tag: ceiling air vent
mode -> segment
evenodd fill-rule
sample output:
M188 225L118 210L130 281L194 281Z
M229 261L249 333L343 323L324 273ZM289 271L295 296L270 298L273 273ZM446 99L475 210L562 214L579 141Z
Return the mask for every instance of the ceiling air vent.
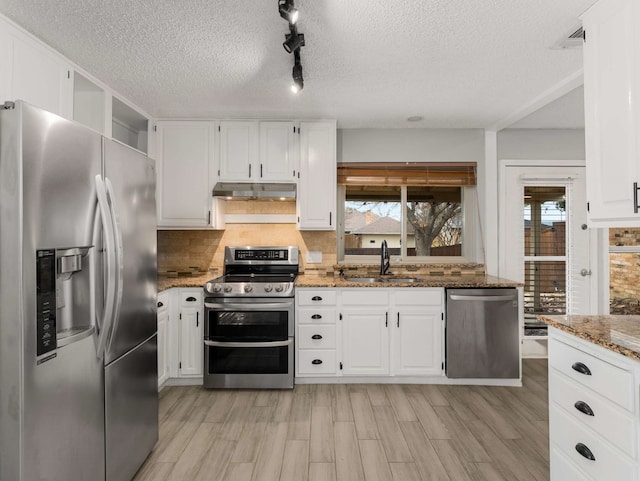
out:
M583 27L580 25L571 29L569 34L564 36L550 48L555 49L567 49L578 48L582 47L583 43L583 36L584 34Z

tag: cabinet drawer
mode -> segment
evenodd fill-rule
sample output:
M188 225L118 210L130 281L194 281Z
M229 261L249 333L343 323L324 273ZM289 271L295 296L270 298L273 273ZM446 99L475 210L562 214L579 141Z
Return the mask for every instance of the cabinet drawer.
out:
M570 462L564 454L555 447L552 447L550 451L550 481L589 481L575 466L574 464Z
M336 354L335 350L308 350L302 349L299 350L298 365L298 373L301 375L328 374L336 374Z
M583 385L599 393L628 410L633 412L634 406L633 377L632 372L611 364L596 357L552 338L549 342L549 365ZM580 373L578 369L583 369L588 369L589 374Z
M593 479L600 480L635 481L635 464L614 448L601 437L588 430L563 411L557 405L551 404L550 409L550 437L552 444L557 446L563 454ZM591 460L579 453L576 448L580 446L588 448L592 454L595 460Z
M203 305L203 292L186 292L180 292L180 306L186 306L197 307Z
M296 342L299 348L306 349L306 348L317 349L336 349L336 329L335 325L300 325Z
M365 306L380 305L387 306L389 303L389 289L369 288L364 290L352 289L347 289L343 290L341 295L342 305L354 305Z
M303 324L312 323L316 324L325 323L323 324L335 323L336 317L336 313L335 308L302 308L298 310L297 324Z
M395 290L393 293L396 305L409 306L441 306L443 302L443 289L419 289L413 288L409 289Z
M559 373L554 369L550 369L549 384L550 401L555 403L561 407L578 422L593 429L631 457L636 458L634 419L623 410L589 390L582 387ZM584 414L590 409L593 415Z
M298 290L296 293L297 303L301 306L311 306L336 305L336 291L332 290Z

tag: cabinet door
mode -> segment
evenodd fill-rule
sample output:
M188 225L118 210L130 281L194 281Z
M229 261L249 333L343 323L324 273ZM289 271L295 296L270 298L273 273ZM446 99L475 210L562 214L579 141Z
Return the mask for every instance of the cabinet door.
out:
M260 122L260 152L259 177L261 181L270 182L295 182L297 166L294 144L295 139L293 122Z
M337 180L336 163L336 122L302 122L300 126L300 176L298 184L298 198L297 202L299 230L335 230L336 218L336 184Z
M364 307L360 309L351 308L343 312L343 344L344 362L343 371L344 375L385 375L389 373L389 351L388 347L389 325L388 313L384 310L371 310Z
M213 122L169 121L157 123L157 194L158 225L162 227L177 227L206 228L211 226L212 187L215 181L213 165Z
M158 311L158 335L157 333L158 341L158 385L161 386L166 382L169 376L168 355L168 329L169 313L167 308L162 310Z
M393 314L392 342L393 356L392 374L399 375L442 375L442 347L443 339L441 309L402 309Z
M203 315L201 307L183 307L180 316L180 376L201 376L203 373Z
M29 39L11 35L13 48L12 90L11 95L12 99L21 99L41 108L67 118L71 118L71 96L72 83L70 78L70 67L54 54L40 45Z
M259 169L257 169L258 149L258 123L255 121L222 121L220 124L220 162L219 175L220 181L250 181L254 182L259 180Z
M586 37L583 53L584 57L585 123L587 191L590 223L596 227L607 226L640 226L640 213L634 211L639 199L633 182L640 183L640 157L639 153L640 121L640 35L637 28L640 17L640 4L634 0L600 0L583 18Z
M5 29L5 25L0 21L0 65L7 66L11 66L13 57L13 45L12 38ZM15 100L12 94L11 86L12 86L12 68L2 68L0 71L0 103L9 100Z

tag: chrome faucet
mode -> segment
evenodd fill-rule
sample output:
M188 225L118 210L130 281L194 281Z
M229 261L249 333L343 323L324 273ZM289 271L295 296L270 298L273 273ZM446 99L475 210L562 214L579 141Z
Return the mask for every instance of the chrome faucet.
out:
M381 258L380 275L384 275L388 274L388 271L390 267L390 257L387 242L386 240L383 240L381 244Z

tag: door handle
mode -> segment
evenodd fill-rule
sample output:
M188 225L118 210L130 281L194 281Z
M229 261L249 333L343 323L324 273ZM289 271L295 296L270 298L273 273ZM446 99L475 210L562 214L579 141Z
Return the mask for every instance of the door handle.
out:
M581 269L580 274L580 275L584 277L592 275L592 271L589 269Z
M312 362L313 365L318 365L322 364L322 360L318 359L314 359Z
M157 304L157 306L158 308L163 307L164 304L162 302L158 301Z
M322 301L323 299L322 297L318 296L313 296L311 300L314 301Z
M322 339L322 336L318 334L315 334L310 337L315 340L319 340Z
M584 364L580 362L576 362L572 365L572 369L582 374L587 375L592 375L592 374L589 368Z
M575 408L579 411L586 415L590 416L594 416L594 413L590 406L586 403L582 401L577 401L574 405Z
M192 296L190 296L186 298L186 301L189 302L195 302L196 300L196 298Z
M262 348L285 347L290 345L294 342L292 340L282 341L254 342L233 342L213 341L205 340L204 343L206 346L213 347L241 348Z
M317 320L322 318L322 316L318 314L315 314L311 316L312 319Z
M592 452L585 444L581 443L577 443L575 446L576 451L581 455L587 459L593 461L597 460L596 459Z
M397 316L397 326L399 329L400 314L398 311Z
M199 312L197 312L196 315L196 327L199 327Z

